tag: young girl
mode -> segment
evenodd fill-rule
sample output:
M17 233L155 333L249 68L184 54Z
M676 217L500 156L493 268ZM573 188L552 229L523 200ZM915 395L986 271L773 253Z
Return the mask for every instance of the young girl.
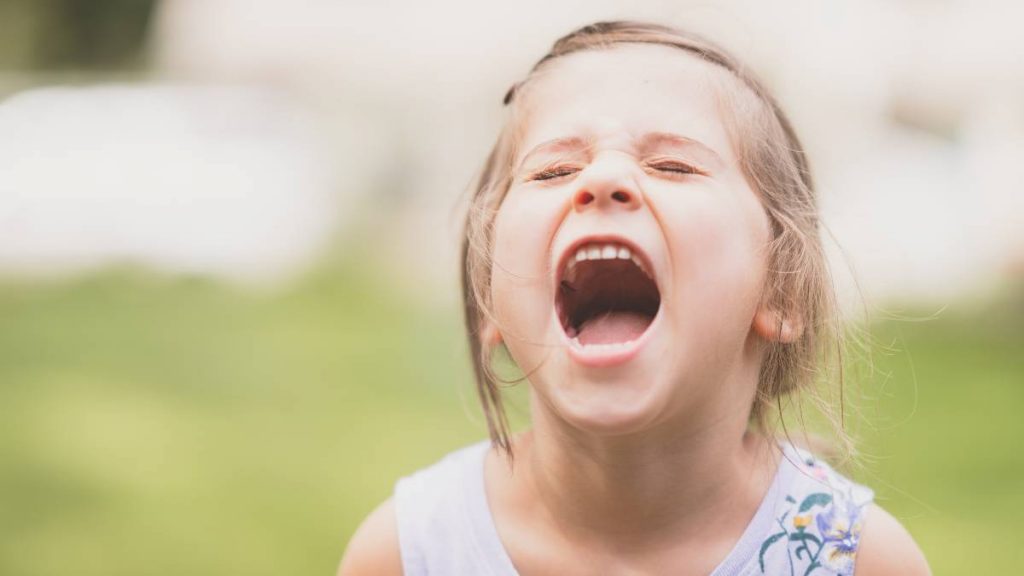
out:
M928 574L927 562L905 529L872 501L872 493L771 432L785 398L809 386L834 328L834 305L818 230L816 202L804 152L786 117L761 84L726 52L701 38L662 25L605 21L564 36L505 97L510 116L483 170L467 219L464 259L465 308L478 385L492 439L457 450L433 465L397 482L394 495L368 517L351 541L339 574L472 575L827 575ZM530 383L531 429L510 437L489 355L502 343Z

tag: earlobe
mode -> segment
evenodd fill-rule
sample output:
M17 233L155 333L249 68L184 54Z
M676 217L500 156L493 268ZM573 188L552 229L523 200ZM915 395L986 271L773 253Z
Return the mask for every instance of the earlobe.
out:
M803 330L802 323L796 317L787 317L778 311L762 307L757 312L753 321L753 328L758 334L767 341L788 344L796 341L802 336Z
M491 348L499 345L502 341L502 337L500 332L492 322L485 321L479 335L481 344L484 348Z

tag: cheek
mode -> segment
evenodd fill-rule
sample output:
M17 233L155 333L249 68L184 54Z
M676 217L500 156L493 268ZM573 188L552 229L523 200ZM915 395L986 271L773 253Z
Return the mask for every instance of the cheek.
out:
M690 309L715 310L717 315L733 310L741 319L750 314L759 299L766 263L767 220L755 198L738 198L734 195L712 193L705 195L697 195L677 203L670 218L679 224L668 227L669 244L673 255L675 284L680 290L680 305Z
M500 209L495 221L492 273L492 296L495 312L500 323L506 327L517 327L524 330L534 330L547 322L554 296L550 280L551 254L551 243L560 221L558 205L554 198L523 194L516 196L511 191Z

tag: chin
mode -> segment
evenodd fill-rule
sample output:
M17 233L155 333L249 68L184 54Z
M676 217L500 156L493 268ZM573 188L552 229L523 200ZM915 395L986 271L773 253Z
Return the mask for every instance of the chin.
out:
M572 370L572 374L554 379L555 386L535 388L534 395L540 394L544 396L544 409L555 412L554 416L574 428L586 433L605 436L630 434L642 431L657 421L667 403L667 382L661 382L646 375L637 374L636 365L616 369Z

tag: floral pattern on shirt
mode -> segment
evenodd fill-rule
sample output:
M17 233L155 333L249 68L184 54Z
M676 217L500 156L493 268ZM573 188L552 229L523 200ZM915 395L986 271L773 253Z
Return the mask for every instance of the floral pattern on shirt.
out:
M828 465L804 451L794 448L793 452L799 469L817 482L820 489L810 491L799 501L788 495L776 519L778 530L769 535L762 543L759 555L761 573L765 574L765 556L772 548L785 547L791 576L852 576L856 553L859 545L864 513L873 496L870 490L853 483L834 472Z

